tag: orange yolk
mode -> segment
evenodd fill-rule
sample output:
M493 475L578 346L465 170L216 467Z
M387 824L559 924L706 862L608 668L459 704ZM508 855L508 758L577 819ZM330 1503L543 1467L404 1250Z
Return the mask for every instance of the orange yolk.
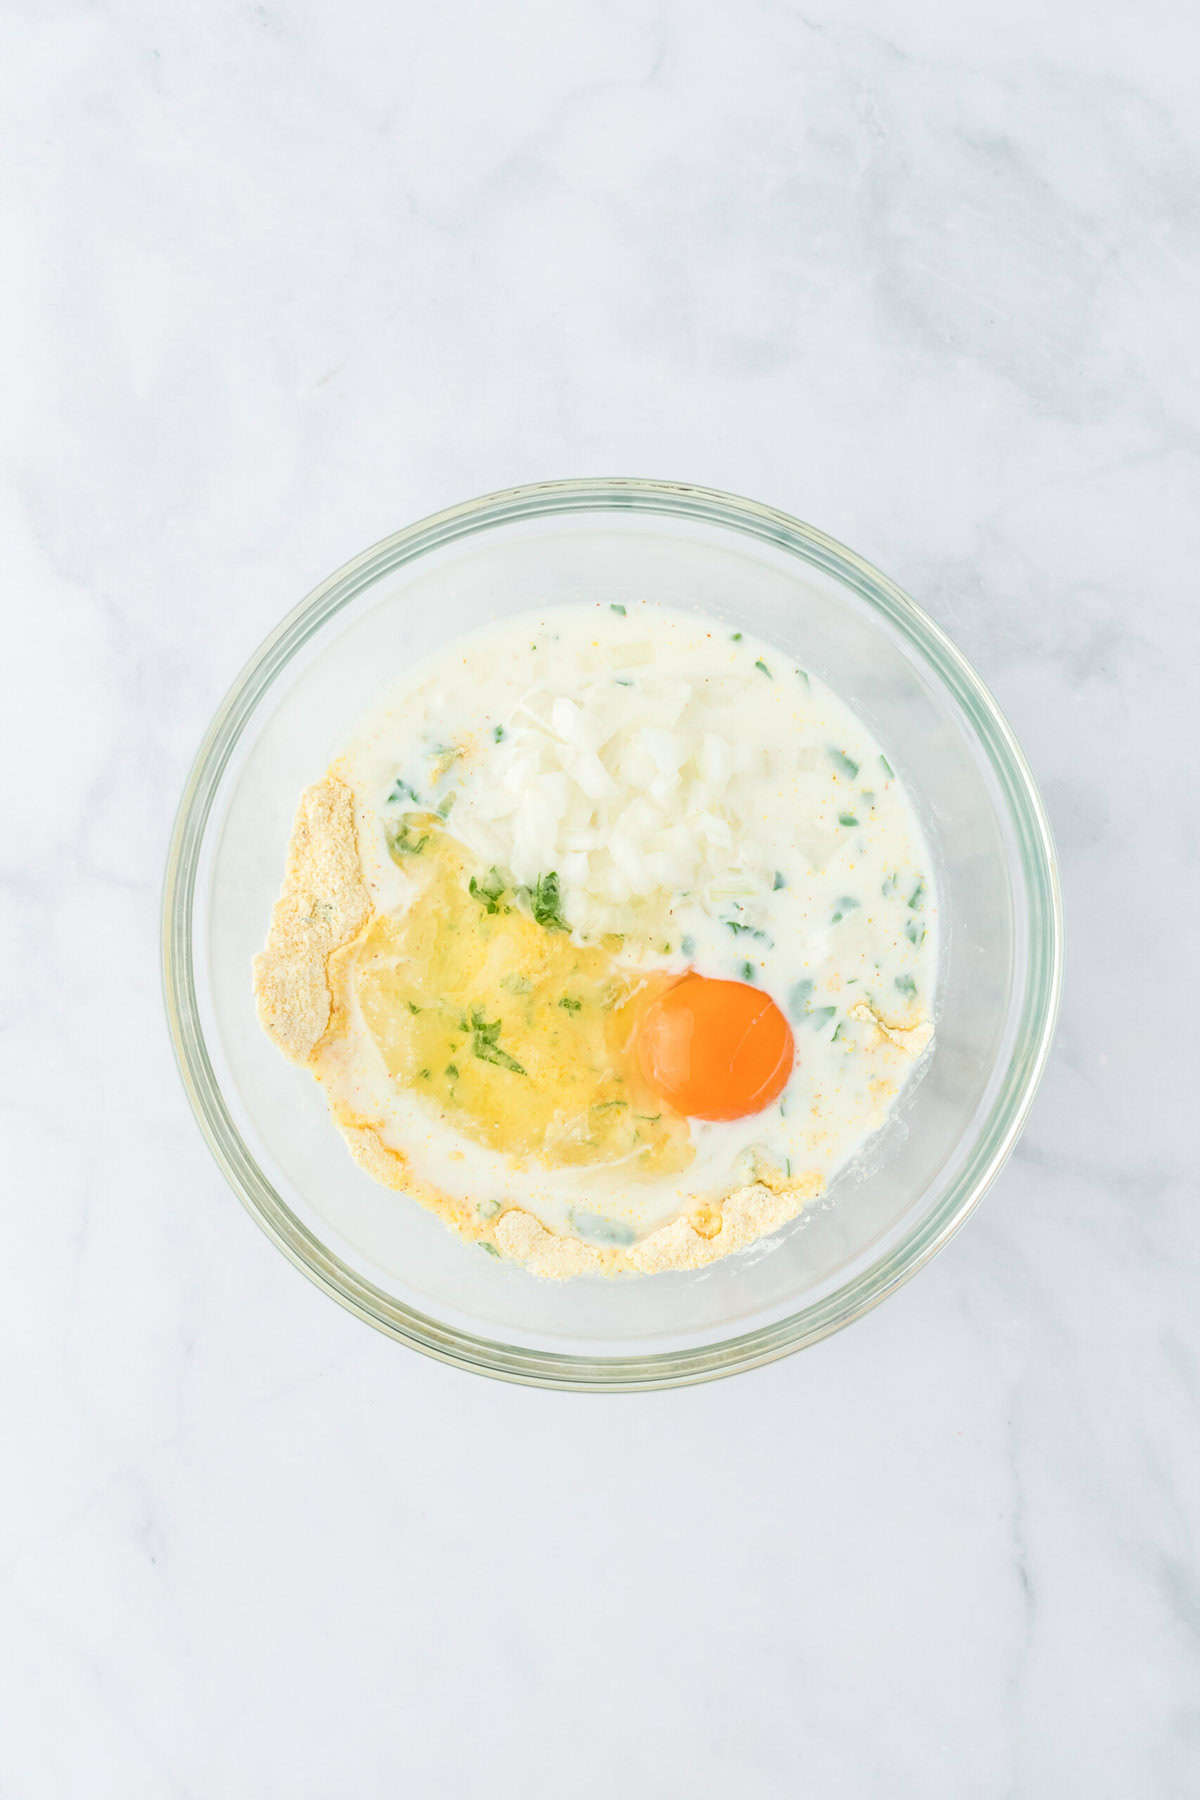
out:
M758 1112L778 1097L789 1079L794 1059L793 1033L779 1008L769 996L749 984L709 978L690 971L652 1002L638 1024L636 1043L639 1065L647 1081L681 1114L709 1120L730 1120Z

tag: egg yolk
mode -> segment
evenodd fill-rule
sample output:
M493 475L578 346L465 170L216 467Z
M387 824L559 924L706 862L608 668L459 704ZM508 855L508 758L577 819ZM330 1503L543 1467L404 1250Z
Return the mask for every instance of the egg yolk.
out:
M760 1111L778 1097L790 1077L794 1058L794 1036L782 1012L769 996L747 983L714 979L690 972L663 992L646 1010L637 1029L636 1048L642 1075L679 1113L708 1120L730 1120Z

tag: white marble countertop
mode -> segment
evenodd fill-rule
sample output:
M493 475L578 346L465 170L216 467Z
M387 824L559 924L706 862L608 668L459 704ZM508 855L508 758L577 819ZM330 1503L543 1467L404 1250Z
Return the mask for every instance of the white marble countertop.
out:
M561 0L536 6L270 0L201 7L19 0L4 22L3 522L5 617L2 1113L8 1245L0 1336L7 1470L0 1502L0 1791L4 1796L323 1800L327 1796L619 1796L1176 1797L1200 1792L1200 1638L1196 1114L1198 632L1200 21L1186 5L812 1ZM170 1061L157 986L157 905L166 838L183 774L218 696L282 611L353 551L441 504L525 479L588 473L662 474L756 495L831 530L895 576L950 630L995 689L1043 782L1063 857L1071 948L1060 1040L1024 1142L976 1218L916 1282L841 1337L752 1377L677 1393L606 1401L505 1388L421 1360L355 1322L299 1277L243 1214L199 1140Z

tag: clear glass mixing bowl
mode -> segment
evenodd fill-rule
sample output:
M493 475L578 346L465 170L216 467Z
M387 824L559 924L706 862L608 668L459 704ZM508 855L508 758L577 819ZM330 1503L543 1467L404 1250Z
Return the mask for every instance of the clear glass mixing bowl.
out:
M297 1266L351 1311L405 1343L471 1371L558 1388L632 1390L687 1383L744 1370L816 1341L862 1314L915 1272L964 1220L1002 1166L1023 1124L1051 1044L1061 976L1061 907L1054 851L1045 814L1024 757L986 688L944 634L891 582L837 542L775 510L711 490L631 478L545 483L486 496L412 525L359 556L315 590L261 646L219 707L185 786L170 851L164 901L164 983L171 1030L188 1098L217 1161L247 1208ZM419 1205L376 1185L351 1162L315 1082L285 1062L259 1028L251 996L251 956L262 945L298 794L326 768L356 719L398 669L490 619L559 602L648 598L713 615L768 639L828 681L864 718L915 799L935 859L940 890L941 948L935 1050L883 1131L822 1200L775 1236L702 1272L548 1283L466 1245Z

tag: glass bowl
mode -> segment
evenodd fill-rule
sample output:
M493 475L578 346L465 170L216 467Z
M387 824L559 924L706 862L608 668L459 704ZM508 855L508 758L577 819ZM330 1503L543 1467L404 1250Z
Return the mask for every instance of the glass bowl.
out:
M170 1027L188 1097L218 1164L252 1215L299 1268L345 1307L402 1342L459 1367L518 1382L575 1389L637 1390L694 1382L754 1367L816 1341L861 1315L913 1274L959 1227L1003 1165L1027 1115L1051 1042L1061 980L1061 904L1052 835L1026 761L985 686L944 634L895 585L842 545L776 510L708 489L636 479L593 479L520 487L462 504L395 533L323 582L260 647L218 708L187 781L171 843L164 896L164 984ZM251 958L263 940L299 792L324 771L356 720L400 667L492 618L565 601L647 598L704 612L768 639L826 680L858 712L883 747L920 811L940 882L941 955L934 1050L882 1130L821 1200L774 1236L703 1271L552 1283L478 1252L415 1202L376 1185L352 1163L312 1077L286 1063L258 1026L251 994Z

